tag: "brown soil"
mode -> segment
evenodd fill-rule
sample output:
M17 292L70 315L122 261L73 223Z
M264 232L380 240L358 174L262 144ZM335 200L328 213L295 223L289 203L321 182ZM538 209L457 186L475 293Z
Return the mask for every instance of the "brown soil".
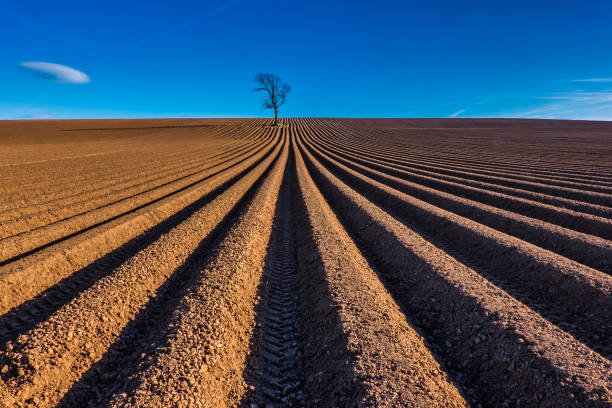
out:
M528 120L286 119L278 129L259 119L175 119L147 120L4 121L0 123L0 407L60 406L343 407L611 407L612 399L612 125L599 122Z

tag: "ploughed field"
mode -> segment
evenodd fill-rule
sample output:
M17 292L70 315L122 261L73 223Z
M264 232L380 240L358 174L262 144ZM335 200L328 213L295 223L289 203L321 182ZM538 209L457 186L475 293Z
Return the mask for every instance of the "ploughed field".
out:
M612 123L517 120L285 119L280 129L261 119L209 120L137 120L7 121L0 123L0 403L4 406L49 406L354 407L611 407L612 399Z

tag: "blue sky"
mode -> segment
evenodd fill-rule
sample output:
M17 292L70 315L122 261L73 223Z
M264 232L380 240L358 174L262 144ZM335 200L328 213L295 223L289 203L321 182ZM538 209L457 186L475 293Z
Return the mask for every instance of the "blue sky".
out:
M3 41L0 62L0 118L169 117L237 117L270 115L260 107L260 96L251 92L253 76L259 72L275 72L294 87L281 116L374 117L520 117L612 120L612 1L514 1L510 2L406 1L265 1L254 0L184 1L28 1L0 0L0 34ZM80 82L45 74L20 64L32 61L65 65L83 73Z

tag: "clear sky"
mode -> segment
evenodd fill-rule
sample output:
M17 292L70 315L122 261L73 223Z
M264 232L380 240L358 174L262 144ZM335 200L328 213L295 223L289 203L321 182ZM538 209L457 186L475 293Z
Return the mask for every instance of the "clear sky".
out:
M324 1L197 0L149 1L134 0L80 1L0 0L1 75L0 118L165 117L237 117L270 115L260 107L260 96L252 92L254 75L259 72L274 72L294 87L280 114L288 116L372 117L520 117L612 120L612 1ZM65 65L79 71L53 71L53 65L24 66L24 62L42 62Z

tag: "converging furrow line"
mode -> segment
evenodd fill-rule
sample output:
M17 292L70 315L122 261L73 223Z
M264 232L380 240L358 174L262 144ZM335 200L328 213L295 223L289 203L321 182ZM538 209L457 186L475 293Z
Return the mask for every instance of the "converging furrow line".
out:
M248 398L257 406L265 407L271 404L275 406L292 407L299 406L302 398L301 369L301 352L299 348L298 329L299 325L296 284L295 250L293 236L291 202L286 179L281 191L268 256L268 260L262 285L262 310L259 323L260 333L254 359L256 365L253 376L254 390Z

